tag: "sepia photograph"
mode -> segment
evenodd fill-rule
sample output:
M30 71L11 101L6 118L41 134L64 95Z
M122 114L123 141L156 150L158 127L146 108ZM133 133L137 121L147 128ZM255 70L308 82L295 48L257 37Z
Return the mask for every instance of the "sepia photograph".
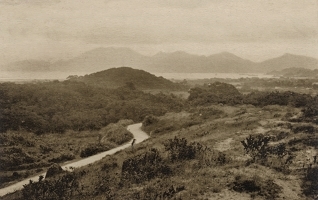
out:
M90 0L0 0L0 199L7 200L318 200L318 0Z

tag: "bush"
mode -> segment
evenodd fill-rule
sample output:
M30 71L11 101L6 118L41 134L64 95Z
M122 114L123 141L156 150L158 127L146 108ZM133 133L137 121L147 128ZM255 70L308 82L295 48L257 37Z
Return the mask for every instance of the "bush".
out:
M258 159L264 159L267 157L268 153L268 144L270 140L270 137L262 134L257 134L259 135L251 135L241 142L244 147L245 152L251 156L254 162Z
M164 144L165 148L165 150L169 152L169 156L171 161L181 160L185 160L194 159L199 149L202 149L202 145L198 143L192 143L188 144L188 141L184 138L178 139L180 138L175 137L174 139L170 139Z
M58 156L48 160L49 162L58 163L66 161L75 159L75 155L71 153L63 153Z
M306 172L305 176L303 180L302 186L303 190L303 193L308 196L313 196L313 197L318 195L318 168L317 166L313 168L308 168Z
M139 192L134 194L135 198L139 200L159 199L172 199L175 194L184 190L185 190L185 186L180 184L171 184L171 180L169 180L163 179L163 180L156 182L153 184L149 185Z
M80 194L80 184L78 180L79 178L79 174L71 172L67 172L67 173L61 176L56 179L48 180L43 180L43 176L39 176L39 182L34 182L30 180L29 184L23 186L22 193L23 199L38 200L45 200L66 199L70 199L70 198L73 194L78 193Z
M123 180L127 180L134 183L140 183L144 181L152 179L156 177L159 177L171 174L171 170L164 162L157 149L151 149L151 150L143 154L127 159L123 162L122 169L122 178Z
M91 145L87 147L80 152L80 157L84 158L87 157L94 155L101 152L109 150L111 148L101 145Z
M294 129L292 129L294 133L305 132L303 133L313 134L315 132L315 128L311 125L300 125L298 126L292 128Z
M19 147L9 147L11 148L7 148L1 149L0 153L2 156L0 159L0 170L13 170L24 164L32 164L36 162L36 158L32 157L21 148Z
M159 121L158 118L153 116L154 115L148 115L150 116L146 116L143 121L142 124L142 126L146 127L147 126L151 125L158 122Z
M238 192L242 192L251 193L251 197L256 195L265 197L265 199L275 199L280 196L279 195L280 191L281 193L282 188L276 184L275 184L273 180L263 180L258 176L254 176L250 178L246 176L237 176L236 175L235 180L232 184L232 189Z
M22 177L22 174L21 174L17 172L13 172L10 176L9 174L4 175L0 175L0 186L1 186L5 183L10 182L14 180L16 180Z

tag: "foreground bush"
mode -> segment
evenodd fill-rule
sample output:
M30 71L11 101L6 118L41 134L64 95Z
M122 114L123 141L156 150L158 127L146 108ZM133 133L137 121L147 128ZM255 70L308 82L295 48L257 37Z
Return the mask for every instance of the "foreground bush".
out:
M303 190L303 193L308 196L317 196L318 194L318 168L317 166L313 168L308 168L306 172L305 176L303 180L302 186Z
M79 177L81 176L81 173L75 173L67 172L67 173L55 179L49 180L43 180L42 176L39 177L39 182L34 182L30 181L29 185L24 185L22 192L23 199L36 200L47 200L66 199L70 199L70 197L76 194L80 194L81 193L81 189L79 181Z
M160 177L165 176L171 174L171 170L165 163L160 155L158 150L156 149L151 149L151 150L143 154L127 159L123 162L122 169L122 178L123 180L127 180L130 182L136 183L140 183L144 181L152 179L156 177Z
M184 190L185 190L185 186L181 184L173 183L171 183L171 180L167 179L163 179L159 181L158 181L151 185L149 185L139 192L136 192L134 195L134 199L142 200L157 199L171 199L178 193Z
M279 193L281 192L282 188L276 184L273 180L263 180L261 177L257 176L250 177L244 176L237 176L232 184L232 189L238 192L241 192L250 193L252 198L253 197L258 196L262 196L266 199L275 199L279 197Z

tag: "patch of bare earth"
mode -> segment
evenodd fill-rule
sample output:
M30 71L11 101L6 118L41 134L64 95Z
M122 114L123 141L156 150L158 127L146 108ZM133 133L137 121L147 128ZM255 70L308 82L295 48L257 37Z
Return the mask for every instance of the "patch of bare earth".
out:
M226 139L222 141L215 144L214 149L222 152L231 149L231 143L234 141L233 138L230 138Z

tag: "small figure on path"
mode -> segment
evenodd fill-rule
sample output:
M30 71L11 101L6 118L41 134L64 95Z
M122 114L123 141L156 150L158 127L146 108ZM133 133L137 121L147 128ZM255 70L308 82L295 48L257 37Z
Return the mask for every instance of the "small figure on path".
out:
M134 146L136 139L133 139L132 144L131 142L132 150L133 151L134 150Z

